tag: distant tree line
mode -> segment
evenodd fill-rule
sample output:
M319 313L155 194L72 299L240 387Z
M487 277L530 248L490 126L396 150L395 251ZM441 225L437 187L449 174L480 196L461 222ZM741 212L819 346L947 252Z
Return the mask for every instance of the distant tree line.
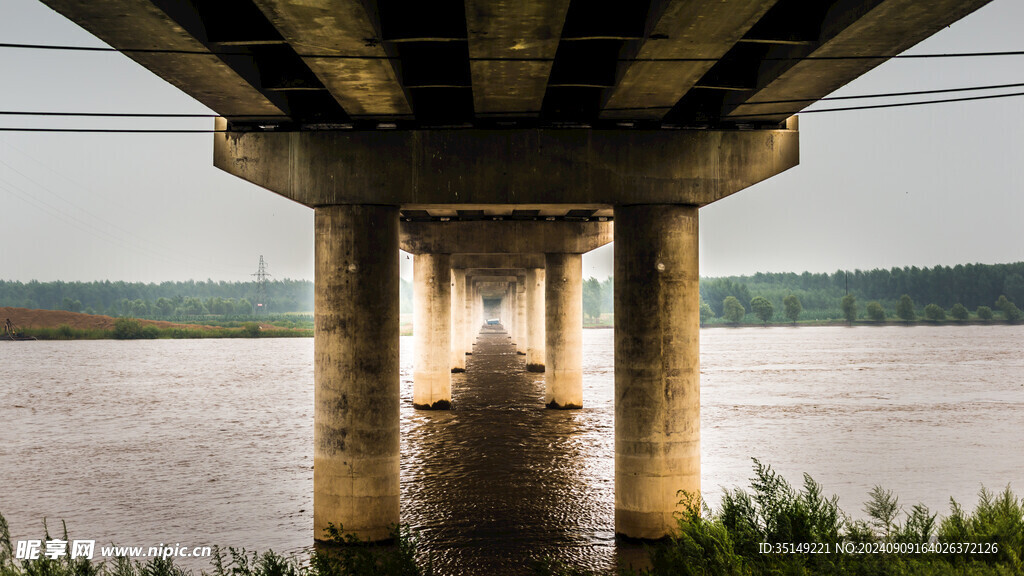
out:
M994 265L976 264L928 268L912 267L814 274L810 273L760 273L751 275L700 279L701 322L741 323L748 315L760 322L809 320L884 321L888 318L910 321L921 319L936 321L948 319L967 320L973 316L979 320L991 320L996 312L1006 320L1019 321L1021 312L1016 303L1024 303L1024 262ZM585 315L595 319L605 312L613 312L613 280L609 278L602 282L592 278L583 283L583 305Z
M32 282L0 281L0 306L58 310L125 317L164 319L213 315L218 316L252 316L257 302L257 287L255 282L196 281L151 283L134 283L119 281L74 282ZM283 279L267 282L264 308L267 313L309 312L313 311L313 285L311 281Z
M883 321L888 318L910 321L916 320L969 319L972 314L979 320L992 319L996 313L1010 321L1019 321L1019 304L1024 304L1024 262L1008 264L974 264L928 268L911 267L828 273L758 273L753 275L700 279L701 321L740 323L749 314L761 322L811 320ZM209 315L226 316L250 316L255 303L256 283L204 281L152 283L100 282L26 282L0 281L0 306L38 308L145 318L171 318ZM267 282L266 310L272 314L313 311L313 285L311 281L286 279ZM600 281L592 277L583 283L583 310L586 317L596 321L604 313L613 313L613 278ZM403 313L412 312L412 284L404 279L400 283L400 308Z

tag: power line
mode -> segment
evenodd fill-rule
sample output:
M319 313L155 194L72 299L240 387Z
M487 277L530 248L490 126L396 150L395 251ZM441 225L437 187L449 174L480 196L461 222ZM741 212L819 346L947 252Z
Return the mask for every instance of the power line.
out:
M14 43L0 43L0 48L113 53L134 54L154 54L214 56L251 56L250 52L242 51L166 49L156 48L122 48ZM768 57L761 60L768 61L819 60L825 61L842 60L916 59L959 58L1024 56L1024 51L993 51L988 52L910 54L888 55L857 55ZM323 54L297 54L304 58L354 60L399 60L399 57L368 55L325 53ZM698 58L617 58L617 62L718 62L721 58L714 57ZM469 57L468 61L550 62L554 62L555 58L505 57Z
M26 127L0 127L0 132L82 133L137 134L197 134L232 133L237 131L227 129L126 129L104 128L48 128ZM805 114L852 111L917 106L998 99L1024 96L1024 92L907 102L867 105L799 111L799 114ZM876 95L824 98L818 100L835 100L949 92L990 89L994 87L981 87L979 88L965 88ZM766 112L725 116L724 120L761 117L788 112ZM749 105L803 102L808 100L781 100L746 103ZM340 131L352 131L351 125L344 127L327 127L316 130L321 132ZM30 112L23 113L11 112L10 115L35 115ZM298 131L293 129L275 130L282 133ZM111 116L118 117L117 113L110 113ZM70 116L77 115L72 113L66 113ZM162 117L160 114L153 117Z
M1003 84L923 90L815 98L767 100L744 102L744 106L781 104L826 101L838 101L928 95L974 91L981 91L1024 87L1024 83ZM76 117L127 118L214 119L222 116L214 113L140 113L41 111L22 111L0 110L0 116ZM622 111L660 109L671 109L667 107L623 107L609 108L608 110ZM272 118L276 115L260 114L244 115L230 114L231 119L252 118ZM275 117L288 118L285 114Z
M975 101L993 99L1024 96L1024 92L1019 92L1015 93L1003 94L933 100L870 105L820 109L814 110L802 110L798 114L806 114L851 111L890 108L916 106L931 104L936 104ZM765 112L766 113L754 114L732 115L725 117L730 119L737 118L762 117L786 112L781 112L777 113Z
M899 97L964 92L1024 87L1024 82L1007 84L980 86L925 90L860 95L840 96L818 98L792 99L757 101L745 102L744 105L756 105L828 101L833 101L895 97Z
M231 130L217 129L118 129L96 128L44 128L22 127L0 127L0 132L41 132L70 133L104 133L121 134L125 133L146 134L198 134L221 133L232 132Z

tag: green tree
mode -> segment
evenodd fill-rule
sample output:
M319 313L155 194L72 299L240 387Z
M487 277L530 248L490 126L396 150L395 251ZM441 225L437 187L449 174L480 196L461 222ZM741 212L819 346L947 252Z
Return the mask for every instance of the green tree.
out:
M801 302L794 294L790 294L784 298L783 303L785 316L795 325L803 309Z
M987 321L992 320L993 316L993 312L991 308L987 306L979 306L976 311L977 316L981 320Z
M952 307L951 312L951 316L956 319L962 321L968 319L969 315L967 308L958 302Z
M583 283L582 289L583 295L583 311L585 315L596 321L601 316L602 310L602 295L601 284L596 278L592 277Z
M766 325L768 322L774 315L774 308L770 301L760 295L752 299L750 303L752 312Z
M1000 295L996 301L994 305L995 309L1005 313L1005 309L1009 306L1010 302L1005 295Z
M149 307L145 300L140 299L132 300L129 306L129 314L134 317L143 317L149 314Z
M1021 319L1024 314L1018 309L1016 305L1011 302L1010 301L1003 311L1003 314L1006 320L1012 323L1015 323L1021 320Z
M700 323L702 326L710 319L715 317L715 313L709 304L705 301L701 301L699 311L700 309Z
M911 298L908 294L903 294L900 298L897 305L896 311L899 318L907 322L914 321L916 318L916 314L913 300Z
M946 314L943 308L936 304L932 303L927 305L924 310L925 315L928 320L935 321L941 321L946 319Z
M174 305L172 301L165 297L161 297L156 301L155 306L157 312L160 316L165 318L171 316L174 310Z
M871 301L866 306L866 313L870 319L876 322L884 322L886 319L886 314L884 309L878 301Z
M856 319L857 314L856 299L852 294L848 294L841 300L841 306L844 317L848 323L852 324Z
M733 296L727 296L723 302L723 317L729 322L733 324L737 324L741 322L747 311L737 298Z

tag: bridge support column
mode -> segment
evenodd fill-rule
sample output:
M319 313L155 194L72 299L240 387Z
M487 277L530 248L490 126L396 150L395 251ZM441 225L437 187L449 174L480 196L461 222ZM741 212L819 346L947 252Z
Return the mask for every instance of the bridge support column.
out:
M414 328L413 332L416 352L413 377L414 383L413 404L416 409L451 409L451 254L417 254L414 258Z
M684 490L694 493L700 492L698 220L698 207L678 205L616 206L615 211L614 291L615 317L615 532L633 538L658 539L674 531L676 523L672 513L679 509L677 491Z
M510 343L517 346L516 338L518 331L518 326L516 313L517 305L516 298L517 300L516 284L513 282L509 282L507 287L505 300L506 304L505 317L503 320L508 331Z
M582 265L581 254L567 253L547 253L545 259L546 268L545 297L545 349L546 395L545 402L549 408L570 409L582 407Z
M464 372L466 366L464 349L466 338L464 332L466 328L465 315L465 294L466 274L464 269L451 269L451 330L451 372Z
M315 394L314 431L314 538L326 538L325 530L330 522L369 542L390 539L390 525L399 521L399 212L397 206L337 205L315 208L315 309L314 372Z
M543 372L545 368L545 305L544 298L545 288L544 284L545 270L541 268L529 268L526 272L526 321L528 333L527 338L527 370L531 372Z
M466 355L472 355L473 351L473 347L476 331L473 324L475 308L474 307L474 299L475 287L468 277L464 279L465 285L465 296L463 304L464 310L464 327L463 331L464 341L464 349Z
M515 335L517 353L520 355L525 355L528 347L528 331L525 311L526 307L525 282L525 276L518 276L516 284L516 308L515 312L516 322L516 337Z

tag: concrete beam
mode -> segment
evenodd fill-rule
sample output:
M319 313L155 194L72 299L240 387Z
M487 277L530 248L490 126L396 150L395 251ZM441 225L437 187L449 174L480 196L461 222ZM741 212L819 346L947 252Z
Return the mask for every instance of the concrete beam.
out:
M525 268L468 268L464 270L468 277L476 278L494 276L499 276L513 278L520 278L525 276Z
M567 206L605 204L668 203L704 206L799 164L797 130L718 131L708 130L558 130L554 129L357 131L214 134L214 163L218 168L308 206L361 203L444 207L463 204L561 204Z
M555 221L460 221L456 222L400 222L400 243L401 249L414 254L425 253L464 253L471 250L477 253L508 254L523 254L552 252L581 254L610 243L613 238L613 223L593 221L585 222Z
M557 50L569 0L540 0L509 2L496 2L485 0L466 0L466 23L469 36L468 40L475 112L478 116L521 116L536 117L541 109L554 57Z
M229 118L233 116L265 115L268 120L281 121L283 112L214 54L204 55L207 48L187 32L165 13L148 0L105 0L101 2L83 2L79 0L41 0L48 6L115 48L174 50L190 51L198 54L178 54L126 52L125 55L218 113ZM246 121L256 121L260 118L247 118Z
M412 115L412 110L382 43L371 41L379 36L364 2L356 0L319 0L315 2L288 0L253 0L267 18L291 45L350 116L357 117L382 117L393 121L396 115ZM315 58L306 55L327 55L331 54L365 56L369 59Z
M605 103L601 114L601 118L660 120L690 90L713 65L715 61L664 61L670 59L718 59L732 48L735 44L777 0L727 0L710 3L703 0L673 0L665 3L655 23L649 23L650 31L645 41L629 47L625 56L639 60L623 62L619 74L621 78Z
M497 269L502 268L507 269L544 268L544 254L539 253L535 254L452 254L452 269L480 268Z
M810 52L783 46L775 47L766 57L807 56L818 59L766 61L760 68L757 91L727 98L725 118L743 116L742 121L781 121L841 87L868 71L988 3L991 0L935 0L927 2L916 0L889 0L873 2L874 6L865 11L864 2L835 2L823 25L819 44ZM828 60L829 56L878 55L878 59ZM756 105L752 102L807 99L803 102Z

